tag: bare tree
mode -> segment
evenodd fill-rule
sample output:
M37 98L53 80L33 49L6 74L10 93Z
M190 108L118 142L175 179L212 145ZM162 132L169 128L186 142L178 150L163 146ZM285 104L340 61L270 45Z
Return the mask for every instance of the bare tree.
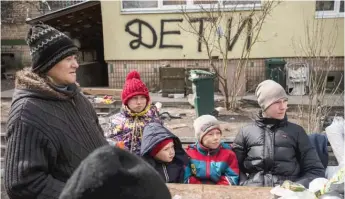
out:
M335 60L334 51L339 38L338 32L339 28L336 20L332 21L328 19L327 23L332 23L330 27L326 28L325 25L326 20L318 20L312 19L310 20L304 20L304 38L293 38L292 41L293 48L298 58L298 62L307 65L309 69L307 93L308 99L306 103L306 106L300 105L298 109L299 109L300 124L306 128L307 132L321 132L325 118L327 118L335 104L339 103L344 97L344 92L340 87L343 79L342 75L339 82L333 82L332 88L329 85L328 76L331 71L337 70L335 67Z
M239 83L241 78L243 78L252 47L256 43L261 41L259 36L263 25L267 17L280 2L272 0L264 1L227 1L223 0L206 7L203 3L199 5L201 12L195 13L188 12L183 6L182 11L184 18L187 22L187 27L180 26L182 30L195 35L199 44L198 51L200 52L205 49L211 67L215 73L220 83L222 92L225 98L224 105L227 110L235 110L238 108L237 101L237 97L239 93L244 85ZM241 50L240 57L236 61L235 74L233 74L232 81L229 82L228 70L231 52L235 44L241 37L245 41ZM248 10L241 12L239 11L242 6L246 6ZM231 3L231 7L227 6Z

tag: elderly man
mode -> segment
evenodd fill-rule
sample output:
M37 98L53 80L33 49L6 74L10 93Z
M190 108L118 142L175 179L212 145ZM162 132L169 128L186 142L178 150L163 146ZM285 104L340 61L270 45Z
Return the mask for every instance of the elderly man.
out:
M255 122L241 129L234 141L233 148L237 156L241 173L240 180L240 184L246 186L275 186L281 184L284 180L289 180L300 183L307 187L309 186L309 182L316 178L325 176L325 170L315 150L312 146L307 135L302 127L296 124L289 122L286 115L287 105L287 96L285 91L281 85L271 80L266 80L259 84L255 93L258 99L258 102L262 109L259 113Z
M29 29L27 40L32 57L32 67L23 69L16 74L15 90L9 116L7 129L8 143L5 162L5 171L4 182L6 190L10 198L19 199L38 198L47 198L51 199L58 198L67 180L83 159L95 149L106 144L102 129L99 125L97 116L90 102L80 93L76 83L76 72L79 66L76 59L77 48L69 37L53 28L40 22Z

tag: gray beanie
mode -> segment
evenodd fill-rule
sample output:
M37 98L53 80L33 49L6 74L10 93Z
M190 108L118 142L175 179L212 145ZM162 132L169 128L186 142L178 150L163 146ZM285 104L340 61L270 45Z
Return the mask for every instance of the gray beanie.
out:
M199 142L200 142L202 138L205 134L211 130L216 129L220 129L219 121L213 116L211 115L203 115L194 120L194 124L193 124L195 132L195 135Z
M272 80L266 80L262 82L261 82L256 89L256 90L255 94L258 100L258 103L263 110L265 110L271 105L275 102L281 99L286 99L288 98L286 93L284 89L281 85L276 82Z

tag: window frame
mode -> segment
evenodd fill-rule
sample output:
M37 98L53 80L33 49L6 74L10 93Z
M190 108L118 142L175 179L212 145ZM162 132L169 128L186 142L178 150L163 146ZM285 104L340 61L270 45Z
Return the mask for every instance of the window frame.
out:
M340 12L340 5L341 0L334 0L334 9L330 11L316 11L316 0L315 3L315 18L344 18L344 12Z
M123 0L120 0L121 8L121 14L139 14L160 13L180 13L182 12L182 8L187 12L198 12L202 11L202 7L204 9L212 9L216 8L217 4L193 4L193 0L186 0L186 4L178 5L163 5L163 0L157 0L158 4L157 8L123 8ZM253 4L231 5L224 5L222 9L220 10L225 10L234 9L232 10L237 11L254 10L260 10L261 8L262 0L260 2L260 3ZM218 0L221 6L224 0Z

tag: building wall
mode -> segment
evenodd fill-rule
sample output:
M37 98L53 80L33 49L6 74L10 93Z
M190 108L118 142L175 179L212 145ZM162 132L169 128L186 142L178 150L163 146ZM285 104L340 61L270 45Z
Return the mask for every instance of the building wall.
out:
M198 37L181 29L188 29L188 25L184 19L182 23L176 22L166 23L164 27L165 31L176 31L180 30L180 35L166 35L162 36L161 25L161 20L178 19L183 19L182 13L136 14L124 14L120 12L121 1L101 1L102 10L104 42L105 58L106 61L125 60L176 60L207 59L205 47L204 46L202 52L198 52ZM344 56L344 18L320 19L315 19L315 1L282 1L267 18L262 28L259 38L260 42L254 45L250 54L250 58L286 57L307 56L298 46L306 43L307 39L305 35L307 24L311 27L318 25L325 31L317 37L321 38L328 38L322 42L318 42L322 50L321 54L326 55L330 45L335 43L334 50L331 54L334 56ZM132 32L138 33L138 29L139 25L138 21L129 26L129 22L136 19L146 22L155 32L157 36L156 44L153 48L148 48L142 45L136 49L132 49L129 44L137 38L126 32L126 24ZM229 58L240 58L246 36L244 30L233 49L229 54ZM146 26L141 23L142 31L142 40L148 44L152 44L153 40L152 31ZM183 48L160 48L160 40L164 37L163 44L183 45ZM234 21L238 21L240 14L243 16L249 13L244 11L234 13ZM198 17L200 13L194 13L193 16ZM225 20L220 26L225 27ZM329 41L334 36L336 36L335 40ZM215 51L214 56L220 56ZM293 40L296 45L294 48L293 44ZM260 11L256 14L260 15Z
M25 41L30 25L26 24L26 18L34 18L43 14L49 12L46 6L41 7L39 1L1 1L1 52L7 64L9 64L9 70L13 69L14 70L31 65L31 57L29 53L29 48ZM55 2L49 2L52 11L65 7L72 4L78 3L81 1L75 1L61 2L57 1ZM10 56L14 55L14 58L10 57Z
M9 70L13 69L13 70L21 68L26 66L30 66L31 62L31 57L29 53L29 48L26 43L25 39L29 29L29 25L25 23L26 18L29 17L37 16L39 13L36 6L38 2L28 2L30 3L19 1L6 1L8 2L1 1L2 11L4 8L6 12L2 12L1 24L1 49L2 57L6 60L6 64ZM15 55L13 59L9 60L9 55L11 54Z
M160 89L159 74L159 67L165 67L206 68L210 68L208 61L209 60L149 60L145 61L125 60L119 61L108 61L109 83L109 87L114 88L122 88L126 77L127 73L134 69L138 71L141 75L141 79L145 82L148 88L152 91L157 91ZM265 79L265 59L250 59L243 75L243 79L240 79L240 85L243 85L243 91L239 94L242 95L248 92L253 92L258 84ZM332 62L333 66L334 65L331 71L344 71L344 57L336 57ZM283 58L288 63L309 62L302 58ZM229 71L232 71L236 66L237 60L230 60L229 63ZM228 83L231 84L232 78L228 78L230 82Z

